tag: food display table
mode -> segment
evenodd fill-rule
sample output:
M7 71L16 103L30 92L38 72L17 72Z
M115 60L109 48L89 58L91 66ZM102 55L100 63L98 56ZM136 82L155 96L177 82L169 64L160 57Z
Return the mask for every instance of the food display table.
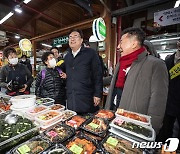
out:
M131 112L125 110L119 109L115 112L109 110L101 109L94 114L88 113L84 115L78 115L73 111L65 109L65 107L60 105L54 105L53 99L45 99L37 98L35 106L34 106L26 110L23 109L11 111L11 110L6 111L1 108L0 117L0 153L19 154L34 154L38 153L49 154L61 153L66 154L92 154L90 153L103 154L109 153L116 154L132 154L148 153L145 149L133 148L132 147L133 142L155 141L155 133L151 125L151 117L137 113ZM8 115L15 117L16 121L9 124L7 119ZM7 104L11 104L11 102L7 102ZM51 101L49 104L48 100Z

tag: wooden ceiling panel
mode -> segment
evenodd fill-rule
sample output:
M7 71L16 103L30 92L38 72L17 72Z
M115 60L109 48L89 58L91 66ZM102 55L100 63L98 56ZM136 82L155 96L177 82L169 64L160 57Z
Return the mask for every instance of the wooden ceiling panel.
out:
M76 4L74 0L31 0L28 4L24 4L22 0L0 0L0 6L5 6L9 10L8 12L13 11L14 11L14 7L17 5L21 6L23 12L20 14L16 13L1 25L0 26L0 30L9 31L13 33L18 33L23 36L28 38L48 33L68 26L84 20L87 19L91 18L83 8ZM98 12L102 11L103 6L99 0L92 0L93 12ZM2 19L1 14L7 14L7 12L0 9L0 19ZM95 17L98 14L94 14ZM13 40L15 39L10 39ZM14 43L16 42L11 42Z

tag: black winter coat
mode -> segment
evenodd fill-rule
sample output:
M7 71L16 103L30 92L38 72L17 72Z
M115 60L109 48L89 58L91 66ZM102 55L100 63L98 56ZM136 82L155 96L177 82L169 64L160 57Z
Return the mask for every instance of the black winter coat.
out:
M27 66L27 67L31 73L32 75L32 65L30 64L30 60L26 60L25 62L21 61L19 62L21 63Z
M98 107L94 107L94 103L93 98L95 96L101 98L102 96L103 85L102 76L102 71L100 62L99 58L97 54L93 49L81 47L81 49L78 54L74 57L73 56L72 51L68 52L68 53L65 57L65 66L67 77L67 105L68 109L73 110L79 113L94 112L98 109Z
M25 85L29 86L27 88L28 90L29 88L30 87L32 82L33 82L33 78L30 72L26 66L20 63L16 64L18 65L12 66L11 66L8 64L2 67L0 74L0 87L8 89L7 88L7 84L11 81L15 81L19 83L19 85L27 84ZM7 93L12 91L7 90Z
M35 91L36 95L43 98L48 97L54 99L55 99L55 101L62 104L63 105L65 105L65 80L60 78L60 77L59 73L57 69L47 68L46 67L45 77L41 85L42 76L42 72L41 72L37 75L36 82L36 87Z
M167 102L166 113L172 116L180 116L180 76L178 76L172 79L169 79L169 86L168 97ZM172 55L167 59L165 61L168 71L175 65L174 62L174 60L175 54Z

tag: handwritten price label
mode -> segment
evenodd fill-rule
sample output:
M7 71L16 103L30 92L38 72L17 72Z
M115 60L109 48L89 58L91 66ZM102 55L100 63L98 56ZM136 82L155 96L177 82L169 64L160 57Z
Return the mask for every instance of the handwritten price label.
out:
M116 146L118 144L118 140L112 137L109 137L106 142L107 143L113 146Z
M91 122L91 123L88 124L89 126L95 129L96 129L100 126L96 124Z
M114 119L116 120L113 122L119 123L117 124L122 125L124 121L125 120L119 119Z
M27 146L29 145L24 144L26 145L22 145L22 146L18 148L18 151L22 154L24 154L30 152L32 150Z
M48 136L55 137L58 135L55 131L51 131L47 133Z
M71 146L70 149L73 153L77 154L81 154L83 150L84 149L80 147L75 144Z

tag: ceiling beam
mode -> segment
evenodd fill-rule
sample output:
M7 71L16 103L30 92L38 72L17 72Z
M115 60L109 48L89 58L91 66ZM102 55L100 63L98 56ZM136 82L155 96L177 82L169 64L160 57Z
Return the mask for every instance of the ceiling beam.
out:
M136 4L131 6L116 10L112 12L112 16L121 16L134 13L140 11L147 9L150 7L152 7L158 5L163 4L167 2L169 2L169 0L149 0L144 2L138 3Z

